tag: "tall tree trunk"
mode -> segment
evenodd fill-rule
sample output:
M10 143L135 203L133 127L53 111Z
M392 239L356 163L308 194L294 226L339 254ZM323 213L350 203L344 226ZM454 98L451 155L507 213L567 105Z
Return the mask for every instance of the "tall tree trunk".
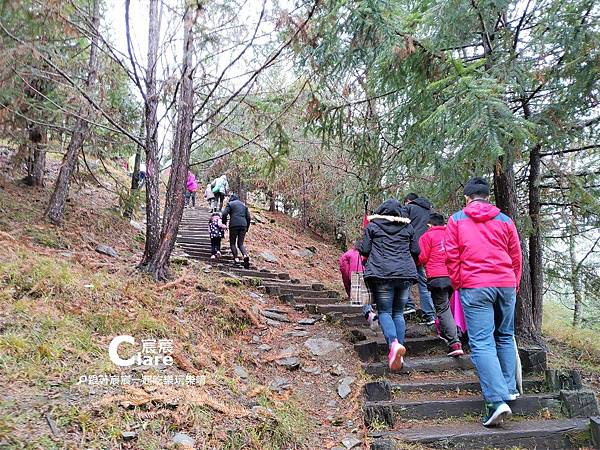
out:
M515 320L515 330L520 343L542 345L541 329L537 328L532 305L532 291L527 244L522 238L521 245L523 256L523 265L519 291L517 297ZM517 190L514 175L512 148L505 155L497 160L494 172L494 181L496 204L503 212L513 219L518 228L520 224L518 211Z
M90 106L87 105L79 109L79 116L76 121L75 127L65 154L55 186L46 210L45 215L49 221L55 224L59 224L62 220L66 201L68 196L70 186L70 182L76 167L79 154L88 135L90 126L86 118L92 114ZM86 81L86 89L88 93L91 93L96 83L98 67L98 38L99 16L100 0L94 0L93 6L92 29L92 39L88 64L88 73Z
M194 11L189 8L186 12L184 19L185 23L184 32L184 59L179 101L177 107L177 126L172 151L171 170L167 188L165 208L162 224L161 238L156 252L144 267L157 280L165 280L169 275L169 259L173 249L184 208L184 199L191 146L193 119L194 94L193 85L193 28L198 11Z
M132 174L131 190L134 191L140 188L140 175L141 159L141 155L144 148L140 145L136 145L136 153L134 162L134 166ZM142 119L140 126L140 136L144 134L144 122Z
M570 210L569 225L567 228L569 236L569 266L570 270L569 277L569 281L573 294L574 304L573 315L573 319L572 323L574 327L578 327L581 323L582 301L581 284L579 274L579 266L577 262L576 240L577 228L576 222L575 207L571 205Z
M27 165L27 175L24 180L27 185L34 186L43 186L46 154L47 134L45 130L34 124L29 124L28 137L30 142L29 151L29 157Z
M274 192L271 190L267 192L267 196L269 201L269 211L271 212L275 212L276 210L276 201Z
M46 151L47 139L44 134L42 142L34 143L33 152L32 165L30 177L30 186L44 186L44 178L46 155Z
M157 112L159 99L158 95L156 78L160 33L159 0L149 0L149 23L147 64L145 82L146 87L145 98L145 117L146 137L145 141L146 159L146 232L145 251L139 267L145 268L155 257L160 241L160 199L159 195L160 171L158 148L158 123Z
M540 156L541 145L537 144L531 149L530 156L530 168L528 184L529 194L529 216L532 229L529 238L529 264L531 281L532 297L532 302L531 309L536 330L541 331L542 321L543 299L543 257L542 238L540 222L541 196L540 188L541 154Z
M143 148L139 143L136 147L136 152L134 162L134 166L132 174L131 186L130 191L130 198L133 200L136 191L140 188L140 177L141 155ZM134 207L133 201L128 204L126 211L124 213L124 217L130 218L133 215ZM140 126L140 136L144 135L144 120L142 120Z

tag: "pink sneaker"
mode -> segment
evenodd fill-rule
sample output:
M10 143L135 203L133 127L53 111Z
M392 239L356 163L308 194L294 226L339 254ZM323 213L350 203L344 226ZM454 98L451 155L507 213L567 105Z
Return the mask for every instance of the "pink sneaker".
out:
M402 369L403 365L403 357L406 352L406 348L395 339L390 346L390 350L388 355L389 365L389 369L392 371L398 371Z
M450 347L450 351L447 356L454 357L458 357L464 355L464 350L463 352L462 346L460 342L459 342L452 344Z

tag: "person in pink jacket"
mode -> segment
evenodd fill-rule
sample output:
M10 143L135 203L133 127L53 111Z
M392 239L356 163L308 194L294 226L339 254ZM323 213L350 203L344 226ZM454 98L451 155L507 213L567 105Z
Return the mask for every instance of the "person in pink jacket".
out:
M360 254L357 249L358 242L355 242L354 246L349 250L340 256L339 262L339 266L342 276L342 280L348 297L350 297L351 291L351 278L352 272L363 272L364 270L363 258ZM363 313L371 328L374 329L377 316L373 311L372 305L368 304L369 305L363 305Z
M190 200L191 198L192 207L196 207L195 206L196 191L198 190L198 186L195 175L190 171L188 170L187 182L186 182L185 205L186 207L189 206Z
M444 242L446 229L444 216L438 213L431 213L429 218L428 229L419 239L420 252L419 257L419 263L425 267L427 278L427 287L431 295L439 322L442 336L450 346L448 356L457 357L464 354L460 340L458 336L456 323L450 308L450 301L453 291L446 264L446 251Z
M350 297L351 287L351 276L352 272L363 272L363 268L362 257L358 251L355 246L340 256L339 261L339 268L342 276L342 280L348 297Z
M486 180L477 176L468 181L463 190L467 206L449 218L445 237L446 263L453 287L459 289L467 327L473 362L477 370L486 407L486 415L483 421L484 426L500 425L504 419L510 417L513 411L505 402L513 400L518 396L516 384L516 358L514 334L514 319L516 296L521 276L522 256L518 232L512 220L489 202L490 189Z

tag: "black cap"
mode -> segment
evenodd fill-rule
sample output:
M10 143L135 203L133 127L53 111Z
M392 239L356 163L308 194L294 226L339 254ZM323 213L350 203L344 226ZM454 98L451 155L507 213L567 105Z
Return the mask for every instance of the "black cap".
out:
M489 184L484 178L480 177L473 177L468 181L464 187L464 195L469 196L476 195L480 195L489 196L490 192Z

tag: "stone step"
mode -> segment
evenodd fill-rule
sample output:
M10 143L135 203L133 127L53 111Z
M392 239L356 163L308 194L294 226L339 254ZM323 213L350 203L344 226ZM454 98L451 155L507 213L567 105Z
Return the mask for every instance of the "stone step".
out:
M187 254L192 257L204 259L209 259L212 255L211 251L201 250L193 250L182 248L183 251ZM227 254L223 253L220 259L226 261L233 261L234 257L230 254L231 253Z
M241 268L235 268L230 271L239 276L243 276L248 277L266 279L270 279L289 280L290 278L289 274L287 273L266 272L255 270L248 270Z
M181 248L189 252L210 252L211 250L211 246L209 245L203 245L201 246L185 244L177 243L176 245ZM221 251L224 255L226 253L231 254L231 252L228 247L223 246L221 247Z
M210 248L210 238L204 241L192 240L188 238L181 239L177 239L177 245L179 245L194 248ZM229 248L229 245L225 241L221 241L221 247L225 248Z
M480 393L481 391L479 380L474 377L472 379L452 380L445 378L423 381L415 381L403 383L396 383L385 380L366 383L364 387L365 398L369 401L382 401L391 400L395 395L412 393L423 394L439 393L454 394L458 394L468 392ZM523 388L525 393L536 393L548 391L545 381L539 378L531 378L527 379L523 379Z
M590 446L589 419L566 419L558 420L507 421L503 427L491 428L485 428L478 423L453 423L450 427L448 424L423 426L391 432L372 432L368 435L374 440L371 445L371 450L390 450L403 447L395 443L404 442L405 446L420 445L430 448L454 448L478 450L486 448L503 449L542 449L557 450L585 448Z
M324 297L298 297L294 296L296 304L300 304L307 305L313 305L330 304L337 301L341 303L341 300L333 299L328 297L322 298Z
M322 289L318 290L313 288L313 284L307 284L293 283L289 280L265 280L262 285L266 288L285 288L300 289L312 292L319 293Z
M333 301L339 299L339 292L331 290L326 290L316 291L312 289L299 289L292 287L285 286L285 287L276 288L280 293L285 294L291 294L298 297L313 297L317 296L321 298L328 298ZM269 291L269 288L266 289Z
M352 343L356 343L373 340L384 342L385 340L383 335L379 326L378 325L374 331L369 328L368 323L364 317L362 317L361 326L351 327L348 328L348 333L349 339ZM422 324L406 321L405 338L439 338L437 334L428 327ZM387 356L387 351L385 353Z
M406 338L405 342L405 346L407 350L407 355L439 354L448 352L448 347L446 343L438 337L432 336L425 336L427 337ZM353 345L360 359L364 362L374 361L376 362L381 360L381 356L387 355L389 349L385 340L382 337L375 340L370 340L359 342Z
M451 417L475 416L483 414L484 404L483 400L479 395L470 397L434 400L430 399L424 399L417 401L406 401L392 400L388 401L366 402L363 407L365 423L369 426L376 423L385 423L392 428L397 420L414 420L443 419ZM547 410L554 414L561 414L561 402L557 393L544 393L542 394L530 394L524 395L513 401L507 402L511 408L513 415L528 416L536 415L543 410Z
M347 304L330 304L320 305L314 308L314 312L309 309L312 313L318 314L337 313L355 315L360 317L364 322L364 318L362 314L362 307L360 306L351 305L346 303Z
M192 242L210 242L210 236L208 232L204 233L192 233L186 232L188 233L178 235L176 239L177 242L185 242L183 241Z
M405 358L404 365L400 372L392 374L389 370L387 361L383 362L367 364L364 368L365 373L376 376L389 375L399 375L414 372L442 372L454 370L473 370L474 368L470 358L466 355L462 357L456 358L444 356L410 357L408 354Z

